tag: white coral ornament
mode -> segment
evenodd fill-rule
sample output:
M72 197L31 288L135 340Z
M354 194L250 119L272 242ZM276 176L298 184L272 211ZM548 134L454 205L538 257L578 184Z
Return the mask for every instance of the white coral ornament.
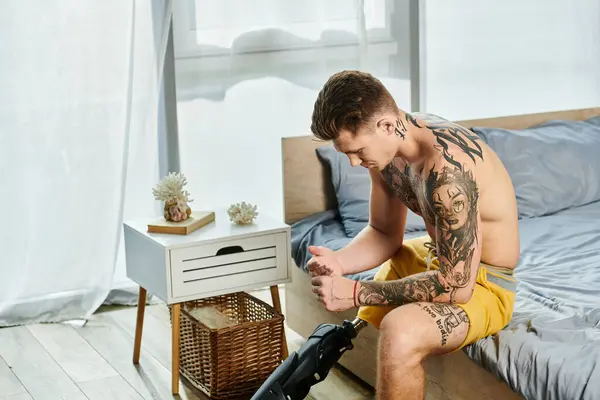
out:
M257 206L244 202L233 204L228 209L229 220L239 225L244 225L251 224L258 214L257 210Z
M193 201L187 191L183 189L187 182L186 176L179 172L175 173L171 172L160 182L153 189L153 194L156 200L164 201L164 218L168 221L180 222L188 218L191 213L191 210L188 203Z

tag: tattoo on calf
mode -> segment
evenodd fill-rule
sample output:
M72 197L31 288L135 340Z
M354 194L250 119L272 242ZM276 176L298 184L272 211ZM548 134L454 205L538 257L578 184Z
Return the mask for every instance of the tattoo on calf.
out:
M471 265L478 234L477 222L478 218L477 206L478 196L478 187L469 170L445 166L439 170L431 169L426 182L426 196L428 205L427 216L429 221L436 229L437 256L440 262L440 270L446 290L450 295L450 301L453 302L457 290L468 286L471 278Z
M430 304L416 304L420 307L434 319L441 336L441 345L443 346L447 343L448 337L452 332L454 330L462 324L469 324L469 320L467 315L463 309L457 306L437 303Z

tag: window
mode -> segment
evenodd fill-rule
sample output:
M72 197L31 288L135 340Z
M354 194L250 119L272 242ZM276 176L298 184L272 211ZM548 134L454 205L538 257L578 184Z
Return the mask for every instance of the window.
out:
M232 51L239 54L301 50L322 47L357 46L361 42L360 38L364 36L368 44L392 42L390 25L395 0L302 0L179 0L174 3L174 34L176 58L209 57L230 55Z

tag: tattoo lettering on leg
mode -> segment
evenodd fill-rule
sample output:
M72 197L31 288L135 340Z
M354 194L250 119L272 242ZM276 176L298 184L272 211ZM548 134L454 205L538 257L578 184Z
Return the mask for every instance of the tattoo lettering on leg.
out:
M463 309L457 306L438 303L434 303L430 304L418 304L423 310L429 314L435 322L441 335L441 344L442 346L446 344L449 335L458 327L462 324L468 324L469 320L467 315Z
M433 166L426 181L426 197L429 204L427 217L430 223L436 227L437 256L440 262L440 271L452 301L457 290L468 286L471 278L472 261L478 234L478 213L477 209L478 195L478 187L469 170L445 166L439 170L435 170Z

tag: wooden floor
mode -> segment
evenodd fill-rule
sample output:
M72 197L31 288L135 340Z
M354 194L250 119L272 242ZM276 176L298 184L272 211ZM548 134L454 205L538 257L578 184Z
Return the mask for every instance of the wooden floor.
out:
M142 341L142 350L139 367L132 364L133 336L135 331L136 307L103 307L88 321L82 326L76 323L42 324L4 328L0 328L0 400L85 399L98 400L143 399L171 399L171 345L170 321L167 307L163 304L147 306ZM309 396L313 399L346 400L374 399L373 391L342 370L334 368L325 381L313 387ZM180 383L180 399L208 399L203 394L187 383ZM298 348L304 342L296 333L286 328L290 353ZM271 304L269 289L251 293ZM281 302L286 300L281 289Z

